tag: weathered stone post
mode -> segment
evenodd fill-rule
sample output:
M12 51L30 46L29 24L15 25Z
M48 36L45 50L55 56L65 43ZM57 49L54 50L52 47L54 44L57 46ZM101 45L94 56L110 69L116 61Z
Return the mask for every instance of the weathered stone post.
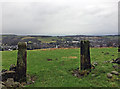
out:
M120 60L120 35L118 35L118 57ZM118 64L118 72L120 72L120 64ZM120 75L119 78L120 80Z
M118 56L120 59L120 44L118 44ZM120 41L119 40L119 42L120 42Z
M90 42L88 41L81 41L81 70L90 69L91 69L91 65L90 56L90 45L89 47Z
M19 42L18 45L18 51L17 64L17 68L16 72L17 76L17 81L22 82L26 82L26 76L27 62L27 43L23 42Z

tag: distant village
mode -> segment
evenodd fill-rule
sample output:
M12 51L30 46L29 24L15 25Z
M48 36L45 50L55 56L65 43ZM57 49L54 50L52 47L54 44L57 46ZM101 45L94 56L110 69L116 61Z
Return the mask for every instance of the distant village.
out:
M27 49L30 50L39 49L54 48L79 48L80 46L81 39L82 40L89 40L90 42L90 47L118 47L118 40L117 36L78 36L80 35L74 36L58 36L54 37L50 36L22 36L12 35L8 36L10 35L6 35L1 37L3 38L0 40L0 51L2 51L9 50L7 51L17 50L18 48L17 44L19 43L17 42L26 42L27 44ZM49 41L46 41L47 40Z

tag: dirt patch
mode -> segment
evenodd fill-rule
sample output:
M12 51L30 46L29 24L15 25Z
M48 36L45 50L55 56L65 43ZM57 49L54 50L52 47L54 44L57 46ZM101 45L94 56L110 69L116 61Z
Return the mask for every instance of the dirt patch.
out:
M48 61L52 61L52 59L47 59Z
M40 51L52 50L62 49L66 50L67 49L78 49L76 48L48 48L46 49L33 49L36 50L42 50Z
M49 50L47 49L40 49L43 51Z
M74 56L70 56L68 57L61 57L63 58L67 58L76 59L78 57Z
M61 57L64 58L69 58L67 57Z
M52 50L63 49L70 49L68 48L50 48L47 50Z
M80 78L81 78L88 75L90 72L91 71L85 70L80 71L78 67L77 69L71 70L72 75L77 77Z
M29 85L35 83L35 80L37 80L37 76L35 75L31 75L27 74L27 82L22 82L21 84L22 86Z
M79 77L77 78L82 78L86 76L91 73L91 71L95 69L95 67L96 66L92 65L91 69L83 70L79 70L79 68L76 69L72 69L68 71L74 76Z
M71 56L69 57L68 58L76 59L78 57L74 56Z

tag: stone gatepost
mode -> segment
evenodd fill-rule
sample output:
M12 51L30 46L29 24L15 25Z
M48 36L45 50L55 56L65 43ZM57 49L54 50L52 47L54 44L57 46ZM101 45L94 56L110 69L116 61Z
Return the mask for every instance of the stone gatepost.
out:
M91 65L90 56L90 42L88 41L81 41L81 70L91 69Z
M23 42L19 42L18 45L18 51L17 64L17 68L16 72L17 76L16 75L16 80L20 82L26 82L26 77L27 63L27 43Z
M120 60L120 36L118 36L118 57ZM120 64L118 64L118 72L120 72ZM120 80L120 75L119 78Z

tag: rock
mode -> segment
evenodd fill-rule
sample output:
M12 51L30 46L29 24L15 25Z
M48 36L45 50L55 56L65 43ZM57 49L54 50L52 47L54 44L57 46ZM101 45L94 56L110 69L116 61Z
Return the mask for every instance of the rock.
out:
M112 78L113 77L111 73L107 73L107 76L108 78Z
M96 66L92 65L91 69L95 69L95 67Z
M93 77L96 75L94 74L90 75Z
M3 82L0 83L3 85L5 85L5 83Z
M3 84L1 89L9 89L4 85Z
M13 88L14 87L21 87L21 84L18 82L14 82Z
M14 74L16 72L14 71L7 71L1 74L4 74L2 75L7 74Z
M8 71L6 69L2 69L1 73L2 71L2 73Z
M111 64L113 61L110 61Z
M94 62L93 65L96 66L99 64L96 62Z
M21 87L21 84L18 82L14 82L14 79L12 78L8 78L4 85L7 87L15 87L13 88Z
M2 75L2 81L5 81L9 78L15 78L16 76L16 72L14 71L7 71L5 72L4 72L0 75Z
M113 65L113 68L118 69L118 65Z
M120 64L120 58L117 58L115 61L114 59L112 63L115 63Z
M104 61L104 63L110 63L110 61Z
M119 75L120 74L116 71L112 71L111 74Z
M9 71L16 71L16 66L12 64L11 63Z
M21 82L21 86L22 84L23 86L27 84L27 82Z
M90 73L86 70L82 70L84 71L80 72L80 75L83 76L88 74Z
M14 79L12 78L8 78L6 82L5 83L6 87L13 87L14 83Z
M77 74L74 74L74 76L77 76Z
M27 81L28 86L30 84L32 84L32 81Z
M35 81L32 81L32 83L35 83Z

